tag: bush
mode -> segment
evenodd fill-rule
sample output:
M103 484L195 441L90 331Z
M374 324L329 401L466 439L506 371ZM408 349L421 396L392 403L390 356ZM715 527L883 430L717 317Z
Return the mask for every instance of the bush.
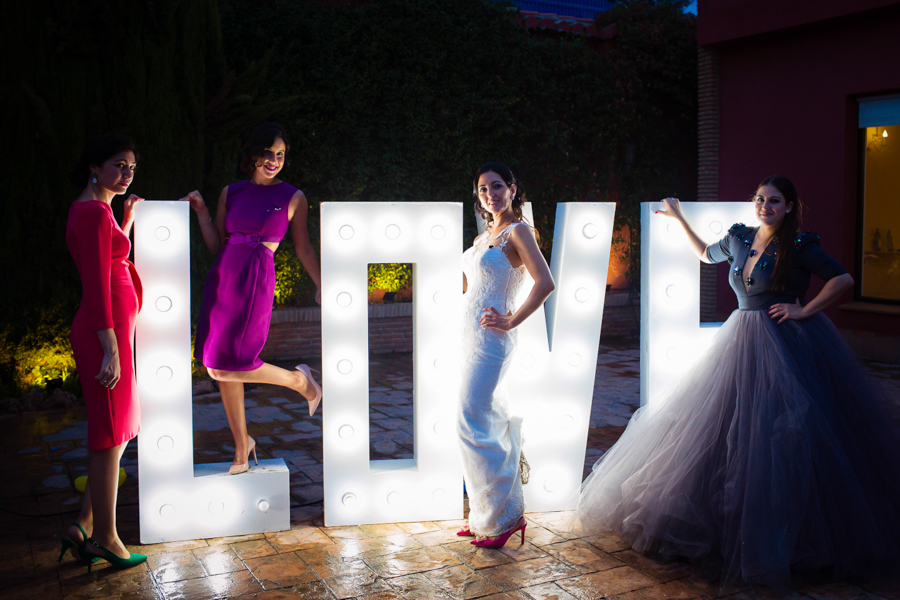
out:
M0 335L0 369L3 375L0 390L1 395L17 396L31 389L43 389L49 381L60 379L64 390L80 396L81 388L69 339L70 323L67 318L62 317L59 310L47 310L34 329L30 329L17 340L13 339L10 328L4 329Z

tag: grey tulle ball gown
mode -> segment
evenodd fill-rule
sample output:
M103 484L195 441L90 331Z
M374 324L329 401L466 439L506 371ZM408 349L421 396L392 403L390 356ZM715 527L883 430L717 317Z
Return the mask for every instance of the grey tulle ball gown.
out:
M791 280L783 291L773 291L774 244L748 275L733 267L729 279L740 305L721 328L712 346L661 405L638 409L618 442L595 464L578 497L572 525L582 534L612 529L636 549L700 563L725 586L736 580L782 588L789 584L792 572L812 570L847 579L875 571L896 572L900 562L900 430L889 409L889 398L865 370L829 319L820 313L803 320L789 320L779 325L768 316L767 307L804 297L812 273L826 280L847 271L821 250L816 234L800 234L793 240ZM756 230L737 224L721 242L707 247L710 261L744 265Z

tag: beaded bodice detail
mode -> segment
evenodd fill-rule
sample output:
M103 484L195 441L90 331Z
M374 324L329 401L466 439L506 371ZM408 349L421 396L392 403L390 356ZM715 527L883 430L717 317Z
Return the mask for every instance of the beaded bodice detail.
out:
M464 252L462 264L468 288L464 296L464 334L484 335L488 330L481 328L480 321L484 308L492 307L502 314L517 310L516 301L524 283L526 272L524 265L514 268L507 257L505 249L511 232L515 226L529 227L523 223L512 223L489 243L490 231L486 232L476 238L473 246ZM503 336L501 332L492 332ZM514 334L515 330L505 335Z

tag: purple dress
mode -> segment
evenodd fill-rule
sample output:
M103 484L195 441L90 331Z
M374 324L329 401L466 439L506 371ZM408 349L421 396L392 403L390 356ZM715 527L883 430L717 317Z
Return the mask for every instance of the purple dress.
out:
M250 180L229 185L226 200L225 233L226 239L206 279L195 341L195 358L208 368L230 371L250 371L258 368L264 363L258 357L265 344L270 324L275 285L274 253L261 242L281 242L289 226L288 211L290 200L298 190L284 182L266 186L254 184Z

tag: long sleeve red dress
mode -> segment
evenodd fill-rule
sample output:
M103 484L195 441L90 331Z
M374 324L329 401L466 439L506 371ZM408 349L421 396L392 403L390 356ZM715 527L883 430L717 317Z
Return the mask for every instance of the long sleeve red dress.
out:
M80 275L83 290L81 304L72 324L70 337L77 369L86 402L88 421L88 445L91 450L105 450L119 445L135 437L140 429L140 410L134 373L133 343L136 317L140 309L142 290L141 283L133 264L128 259L131 248L130 241L116 222L110 206L100 201L77 201L72 203L67 221L66 242ZM96 332L113 328L117 339L121 377L112 389L102 386L95 377L100 371L104 353Z

